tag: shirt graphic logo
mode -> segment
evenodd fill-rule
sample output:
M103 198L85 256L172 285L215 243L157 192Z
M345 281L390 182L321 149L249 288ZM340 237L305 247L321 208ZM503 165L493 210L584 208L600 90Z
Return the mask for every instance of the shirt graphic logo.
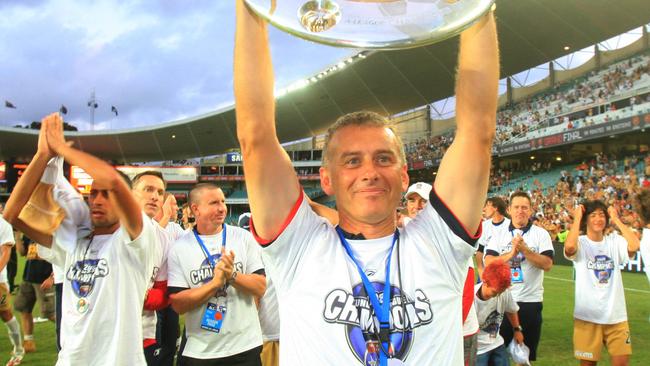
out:
M362 365L367 366L378 366L381 349L379 338L379 326L363 284L358 284L353 288L352 295L343 289L336 289L329 293L325 299L324 318L328 323L346 324L346 337L351 350ZM387 351L389 356L404 361L407 357L413 341L413 329L432 322L433 318L433 312L428 298L422 290L415 290L415 300L408 297L398 288L391 285L389 346ZM377 294L379 301L383 302L384 282L371 282Z
M611 277L614 266L614 262L609 256L605 255L596 255L593 260L589 260L587 263L587 268L592 270L597 279L599 284L608 284Z
M70 267L65 277L71 282L72 288L77 297L86 297L90 295L95 286L96 279L107 276L109 272L109 268L107 260L102 258L103 259L89 259L78 261Z
M489 334L491 338L496 338L498 333L499 333L499 329L503 319L503 314L495 310L490 313L482 324L480 324L480 329L485 332Z
M211 265L211 263L217 264L221 256L221 253L218 253L210 256L208 259L204 259L201 264L199 269L190 271L190 280L193 285L204 284L209 282L213 277L213 271Z

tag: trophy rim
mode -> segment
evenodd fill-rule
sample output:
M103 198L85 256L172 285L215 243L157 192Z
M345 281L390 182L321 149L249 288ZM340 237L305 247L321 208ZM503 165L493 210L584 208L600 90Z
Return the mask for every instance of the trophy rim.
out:
M317 33L313 33L306 31L302 31L286 26L284 26L266 13L258 10L249 0L244 0L249 10L262 18L263 20L284 32L305 40L317 43L340 48L348 48L370 50L398 50L415 48L434 44L456 36L475 23L483 16L489 12L496 0L479 0L483 6L478 6L472 9L467 17L470 20L457 21L452 30L447 32L436 32L437 28L428 33L424 33L420 36L408 39L397 39L384 42L372 42L350 39L337 39L319 36Z

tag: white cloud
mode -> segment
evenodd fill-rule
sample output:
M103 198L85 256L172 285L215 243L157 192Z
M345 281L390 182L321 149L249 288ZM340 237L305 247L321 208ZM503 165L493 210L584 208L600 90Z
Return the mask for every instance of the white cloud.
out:
M169 122L209 112L232 104L232 56L234 37L234 1L195 0L190 3L182 1L134 1L104 0L84 2L71 0L18 0L10 2L0 0L0 103L10 99L18 109L0 108L0 125L6 126L37 120L64 104L69 112L65 119L83 130L90 128L90 112L86 104L91 91L95 90L99 106L95 111L95 129L130 128ZM278 87L286 86L303 77L313 74L352 52L306 42L272 29L270 34ZM110 110L112 104L118 108L119 116L115 117Z

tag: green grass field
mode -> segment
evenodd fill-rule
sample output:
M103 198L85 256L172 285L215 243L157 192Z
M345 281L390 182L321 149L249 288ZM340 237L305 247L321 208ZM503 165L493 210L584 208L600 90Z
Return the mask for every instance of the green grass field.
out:
M544 323L541 343L538 352L538 360L534 365L576 365L577 361L572 357L572 334L573 324L572 319L574 296L574 285L572 281L572 268L567 266L556 266L546 274L545 282ZM624 273L623 276L629 321L632 335L633 353L630 365L649 365L650 361L650 290L646 276L641 274ZM54 324L50 323L35 324L35 336L37 347L37 351L26 356L22 365L53 365L56 361L55 338ZM0 365L5 363L10 351L10 344L5 332L0 330ZM609 360L604 360L600 365L610 365ZM38 308L33 315L38 316ZM22 274L22 265L18 272Z

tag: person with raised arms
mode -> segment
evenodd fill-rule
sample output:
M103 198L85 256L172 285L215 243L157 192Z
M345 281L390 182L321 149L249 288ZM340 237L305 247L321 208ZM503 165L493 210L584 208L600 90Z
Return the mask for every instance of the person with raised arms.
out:
M328 131L320 174L322 188L328 195L336 195L339 223L336 227L313 212L305 198L290 160L276 136L273 79L266 24L247 10L243 0L237 2L237 26L235 48L234 79L238 138L241 146L247 189L252 215L251 230L263 248L263 260L278 294L280 317L280 365L400 365L462 364L463 360L461 321L461 298L469 259L474 253L481 220L480 213L487 192L492 143L494 138L499 64L495 21L491 12L461 34L456 94L457 131L455 139L443 159L426 207L403 229L397 230L395 212L409 182L403 145L384 117L372 112L356 112L341 117Z

